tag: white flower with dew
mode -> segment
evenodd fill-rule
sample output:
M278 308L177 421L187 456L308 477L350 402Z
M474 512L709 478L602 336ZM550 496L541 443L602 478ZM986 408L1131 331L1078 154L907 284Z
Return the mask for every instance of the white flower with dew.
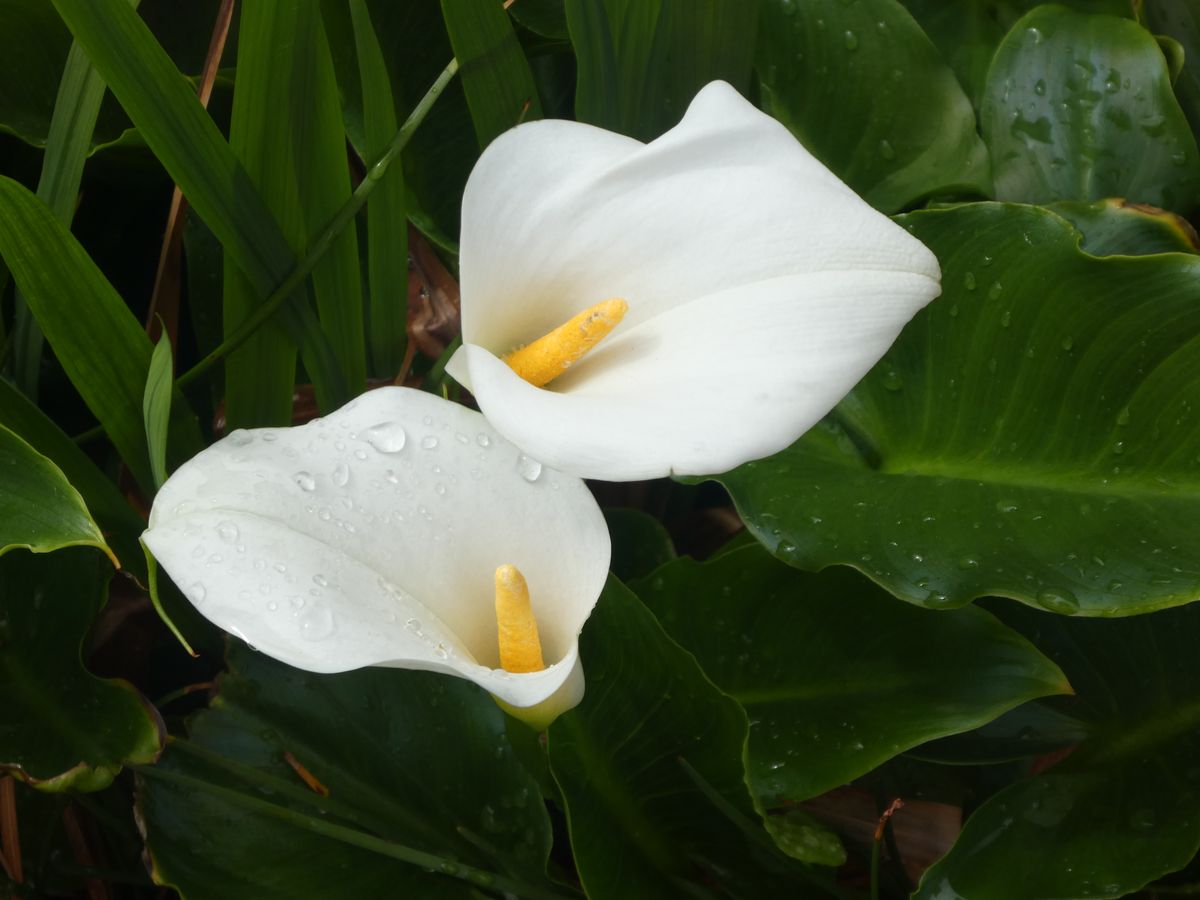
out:
M548 465L584 477L617 480L718 473L784 449L832 408L887 350L907 321L941 291L939 262L923 244L860 199L800 145L784 127L749 104L724 82L714 82L698 93L680 124L649 144L580 123L547 120L520 125L490 144L469 178L463 202L460 254L463 344L447 366L499 432ZM574 316L568 327L538 342Z
M606 523L592 495L580 480L540 465L494 431L479 413L411 388L384 388L369 392L336 412L300 427L237 431L194 457L171 476L158 493L143 540L179 587L208 619L276 659L309 671L331 673L373 665L446 672L473 681L537 727L578 703L584 689L577 638L605 583L611 552Z

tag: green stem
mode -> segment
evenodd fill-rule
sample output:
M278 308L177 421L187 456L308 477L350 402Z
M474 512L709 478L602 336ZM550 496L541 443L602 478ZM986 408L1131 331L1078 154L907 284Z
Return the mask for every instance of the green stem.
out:
M320 259L362 207L421 123L458 69L458 61L453 58L419 102L378 159L367 168L366 176L322 232L308 247L303 257L290 274L251 315L241 322L232 334L200 361L177 379L178 386L183 387L201 377L220 360L236 349L273 315L310 273Z
M203 792L249 811L273 818L306 832L314 833L371 852L467 882L478 887L517 895L535 900L565 900L569 895L516 881L505 876L472 867L386 840L227 788L212 784L201 779L152 766L132 766L143 777L175 784L181 787Z
M450 359L462 344L461 335L456 335L431 367L426 377L426 384L435 387L440 387L445 378L445 369Z

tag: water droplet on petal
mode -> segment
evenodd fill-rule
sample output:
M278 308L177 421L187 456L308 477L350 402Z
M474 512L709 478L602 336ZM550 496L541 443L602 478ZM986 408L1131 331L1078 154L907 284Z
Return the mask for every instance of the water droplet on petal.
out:
M195 604L200 604L204 602L207 596L207 589L201 582L194 582L187 591L188 598Z
M438 438L429 434L421 440L421 447L426 450L434 450L438 445Z
M245 446L251 443L254 439L253 435L248 431L244 429L238 429L233 432L227 437L227 441L234 446Z
M407 434L399 423L391 422L382 422L368 428L365 433L365 439L373 448L382 453L398 453L406 446Z
M223 521L217 527L217 532L220 539L226 543L232 543L236 541L239 535L239 529L235 523L228 521Z
M335 467L330 478L334 484L339 487L344 487L348 483L350 476L349 467L343 463L338 463Z
M531 483L537 481L541 474L543 468L541 463L529 457L524 454L520 454L517 459L517 470L523 479Z
M479 433L476 438L476 442L480 447L487 448L491 446L491 438L485 433Z
M312 580L314 583L321 587L329 587L329 580L323 575L318 573L313 575Z
M311 492L315 490L316 486L315 480L309 472L305 471L298 471L292 476L295 483L303 490L307 492Z
M310 641L319 641L327 639L336 632L336 624L332 610L322 604L314 604L298 617L301 637Z

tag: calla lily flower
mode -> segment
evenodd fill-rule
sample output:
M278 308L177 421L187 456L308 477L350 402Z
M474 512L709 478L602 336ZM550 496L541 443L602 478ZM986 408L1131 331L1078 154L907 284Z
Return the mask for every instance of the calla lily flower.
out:
M531 460L493 430L480 414L435 396L406 388L383 388L367 393L331 415L299 427L234 432L181 466L158 491L143 541L204 616L272 657L302 669L328 674L373 665L445 672L471 680L538 727L582 699L583 684L577 638L606 581L611 545L604 518L585 484ZM501 668L500 628L522 626L534 620L539 656L533 666ZM517 609L518 624L496 622L502 602ZM527 635L517 633L517 659Z
M469 178L463 202L460 260L463 343L447 370L474 394L480 408L498 431L543 463L583 477L625 481L674 474L714 474L783 449L824 415L878 361L910 318L940 292L938 260L919 241L861 200L811 155L777 122L756 109L726 83L714 82L699 92L679 125L648 144L580 123L547 120L520 125L490 144ZM563 354L557 378L540 388L516 373L510 355L580 313L611 299L628 305L622 321L585 356Z

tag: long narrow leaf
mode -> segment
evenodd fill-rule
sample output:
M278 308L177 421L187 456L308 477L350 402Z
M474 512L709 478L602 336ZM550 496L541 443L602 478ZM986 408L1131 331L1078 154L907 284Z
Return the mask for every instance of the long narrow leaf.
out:
M443 15L455 56L459 60L461 77L473 123L480 146L484 147L499 134L524 120L538 119L542 116L540 103L530 68L506 12L500 4L489 0L442 0Z
M169 337L164 331L154 347L148 372L143 399L143 417L146 434L148 454L155 488L159 488L166 479L166 460L168 429L170 416L173 375L173 356Z
M295 265L295 256L257 189L190 87L150 31L125 0L54 0L56 8L139 130L148 145L225 248L226 253L247 276L261 298L284 280ZM337 361L309 306L297 301L284 306L278 319L303 352L305 365L325 405L331 405L347 397Z
M142 425L142 397L151 355L151 343L119 295L67 229L39 199L15 181L0 176L0 251L68 376L144 489L153 485ZM181 397L171 424L175 451L189 456L201 447L198 428Z
M244 5L242 11L238 57L238 88L235 95L229 142L293 247L302 248L350 195L342 126L333 71L315 0L291 0L279 3ZM285 423L290 419L294 364L290 345L279 331L264 328L226 362L227 418L231 424ZM343 230L312 273L323 328L339 356L343 377L352 388L360 388L366 377L360 280L354 229ZM242 273L227 265L225 280L225 329L227 335L259 305L260 297Z
M380 181L367 208L369 302L368 329L372 373L378 376L397 375L403 358L407 336L407 233L405 187L402 166L392 165ZM370 163L381 156L398 128L394 100L385 60L365 0L349 0L362 93L365 162Z

